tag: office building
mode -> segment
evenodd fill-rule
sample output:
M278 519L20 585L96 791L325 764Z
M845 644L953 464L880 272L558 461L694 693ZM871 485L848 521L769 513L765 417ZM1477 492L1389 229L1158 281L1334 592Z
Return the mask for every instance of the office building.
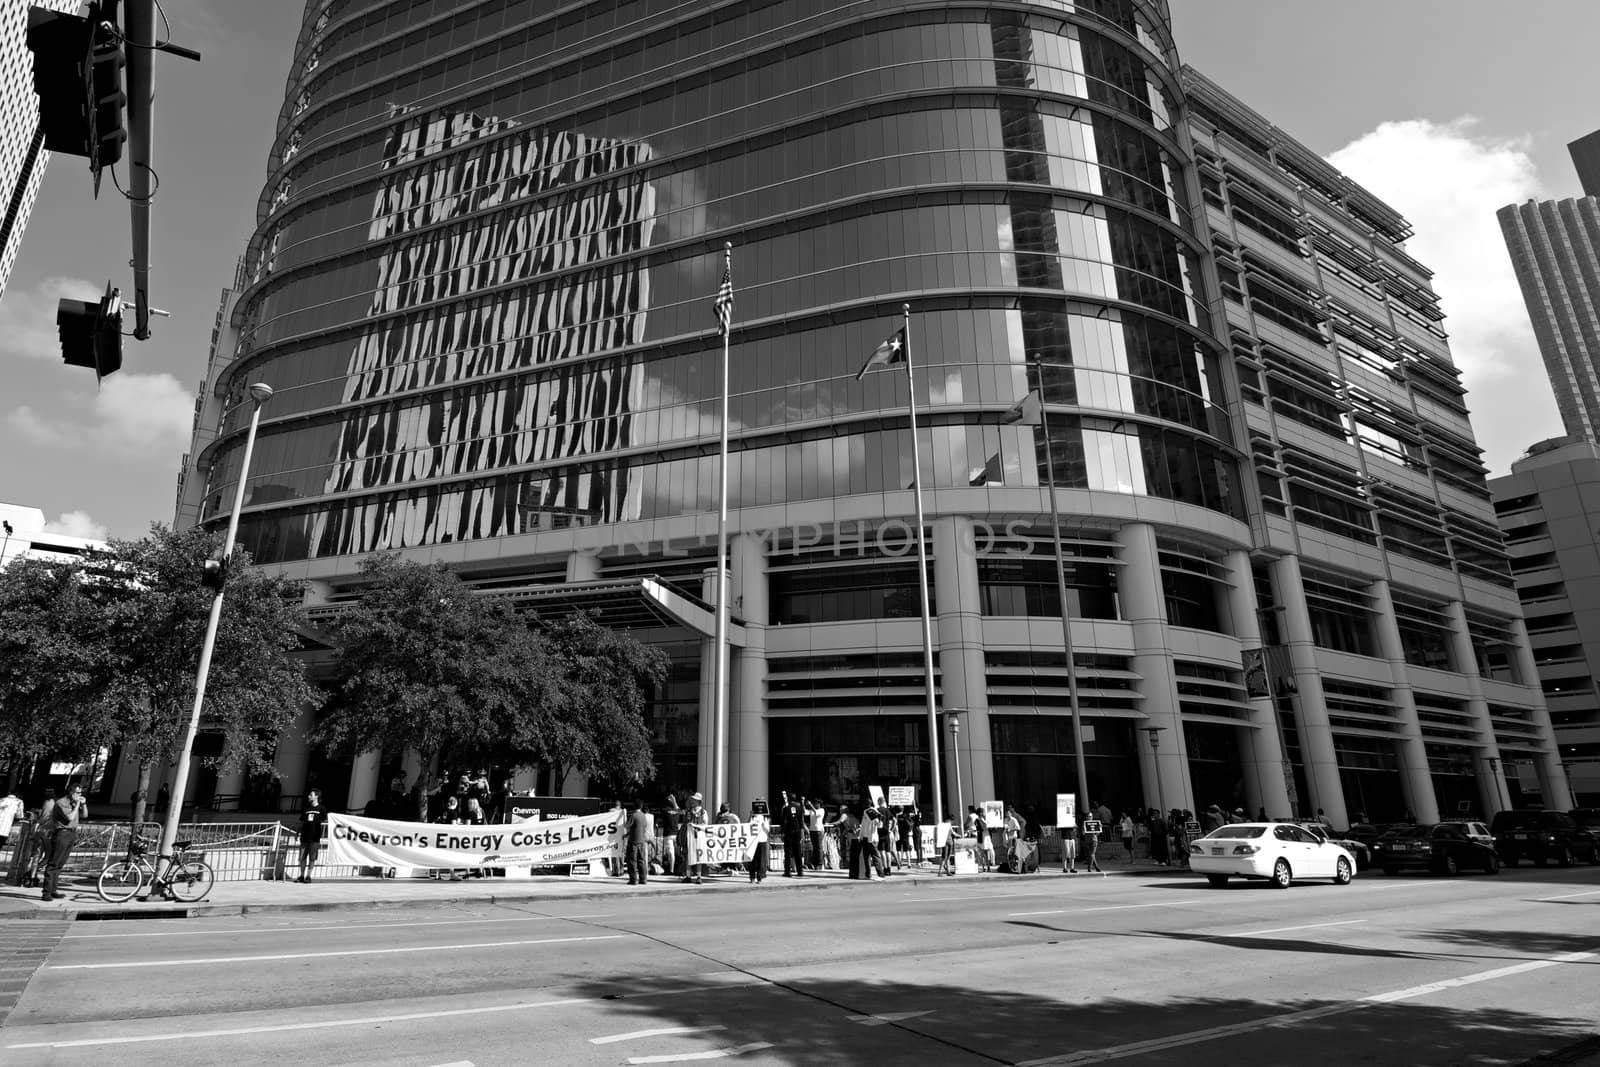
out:
M37 508L0 502L0 569L21 558L68 562L80 560L92 551L107 547L104 541L49 530L44 512Z
M1600 447L1593 441L1559 438L1536 445L1512 466L1510 474L1489 481L1510 552L1534 656L1564 766L1578 806L1600 806L1600 688L1600 566Z
M78 5L70 0L0 0L0 211L0 297L3 297L50 154L44 147L38 100L33 88L32 55L26 45L29 6L72 12Z
M1590 197L1600 196L1600 131L1595 131L1568 144L1568 149L1585 196Z
M467 580L547 613L592 607L672 655L673 675L649 707L663 791L702 788L710 768L721 338L711 307L730 242L736 299L731 344L729 797L736 806L783 788L853 804L874 784L931 782L915 540L929 548L945 807L997 797L1044 810L1075 783L1068 681L1077 683L1090 795L1111 804L1384 815L1503 807L1500 761L1526 751L1546 797L1565 794L1482 473L1425 270L1403 254L1404 220L1204 79L1179 67L1165 4L1138 0L1067 4L688 3L483 1L449 6L313 0L308 5L241 284L219 335L201 430L182 492L200 523L224 524L240 473L249 381L273 386L248 482L241 538L258 561L310 582L313 619L358 595L357 564L377 549L452 563ZM288 742L278 762L286 797L312 779L358 808L405 754L385 753L342 764ZM905 374L855 374L909 308L927 523L916 529ZM1050 432L1006 418L1042 375ZM1063 515L1067 604L1058 591L1047 469Z

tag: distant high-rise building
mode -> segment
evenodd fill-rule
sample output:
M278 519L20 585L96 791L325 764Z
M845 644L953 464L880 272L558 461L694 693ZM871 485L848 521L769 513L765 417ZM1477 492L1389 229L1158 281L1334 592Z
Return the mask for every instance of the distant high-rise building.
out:
M32 57L26 45L29 6L38 6L72 12L78 5L72 0L0 0L0 211L0 297L4 293L50 154L43 146L43 131L39 122L39 109L32 78Z
M945 784L1047 811L1078 784L1111 806L1325 810L1334 821L1498 810L1506 753L1526 753L1551 804L1566 800L1464 402L1425 269L1404 253L1405 220L1261 117L1179 64L1165 4L1143 0L910 5L752 0L730 3L309 0L239 291L227 304L182 497L182 520L222 526L242 474L250 382L270 383L238 535L257 560L308 580L324 614L360 595L362 557L382 549L451 563L466 580L547 614L587 607L670 653L672 674L648 705L662 792L704 789L720 744L735 805L782 788L853 805L879 784L929 785L937 736ZM732 673L726 736L713 729L715 652L705 573L716 561L722 339L712 309L727 241L734 245L729 442ZM340 759L288 744L278 754L285 796L314 776L355 809L407 762L403 751ZM854 375L909 306L926 516L917 524L905 372ZM929 548L937 705L962 727L929 735L916 542ZM1050 427L1008 421L1008 411L1037 389ZM1087 783L1076 783L1072 702L1081 709ZM1064 514L1058 567L1052 501Z
M1585 195L1591 197L1600 196L1600 129L1568 144L1568 149Z

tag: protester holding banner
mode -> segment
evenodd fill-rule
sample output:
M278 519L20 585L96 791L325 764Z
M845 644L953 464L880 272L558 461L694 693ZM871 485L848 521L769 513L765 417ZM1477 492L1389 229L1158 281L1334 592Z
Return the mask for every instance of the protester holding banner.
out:
M709 814L704 806L702 793L696 792L690 796L688 809L684 817L684 845L688 844L687 836L692 832L692 826L706 826L710 823ZM685 852L685 874L682 881L701 884L706 867L704 863L690 863L686 847Z
M748 862L747 868L750 884L764 883L768 870L770 859L770 850L769 841L771 826L767 801L762 797L757 797L752 803L749 825L751 834L755 842L754 850Z
M1085 819L1083 826L1084 856L1086 863L1086 870L1092 873L1104 873L1098 863L1097 854L1101 835L1104 830L1104 822L1096 817Z

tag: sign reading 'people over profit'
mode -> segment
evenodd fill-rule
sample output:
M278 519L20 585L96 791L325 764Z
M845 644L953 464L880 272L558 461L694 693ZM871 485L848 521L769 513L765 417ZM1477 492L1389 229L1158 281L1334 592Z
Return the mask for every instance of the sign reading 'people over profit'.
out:
M765 838L758 828L748 823L689 825L687 864L725 865L742 863L754 858L757 843Z
M576 860L618 855L622 839L622 811L610 811L603 814L539 822L474 826L392 821L329 813L328 862L336 865L432 868L489 867L524 867L569 864Z

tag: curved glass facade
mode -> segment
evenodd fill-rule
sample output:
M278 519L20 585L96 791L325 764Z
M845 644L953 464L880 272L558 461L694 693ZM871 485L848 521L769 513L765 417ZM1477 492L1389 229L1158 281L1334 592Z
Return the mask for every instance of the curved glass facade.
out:
M1041 485L1047 443L1060 486L1168 498L1242 518L1236 459L1218 402L1221 386L1175 112L1179 95L1163 16L1132 0L922 10L884 2L694 4L596 3L551 15L537 0L439 4L313 0L309 5L235 318L241 341L223 380L231 405L212 453L204 517L220 516L237 481L250 380L274 386L253 461L241 538L263 562L517 535L533 510L565 509L586 525L713 511L720 341L710 309L723 241L733 242L737 308L731 360L731 502L735 507L881 493L912 481L903 378L852 378L904 301L911 305L930 486L988 488ZM999 416L1028 391L1027 358L1043 361L1052 432L1000 424Z

